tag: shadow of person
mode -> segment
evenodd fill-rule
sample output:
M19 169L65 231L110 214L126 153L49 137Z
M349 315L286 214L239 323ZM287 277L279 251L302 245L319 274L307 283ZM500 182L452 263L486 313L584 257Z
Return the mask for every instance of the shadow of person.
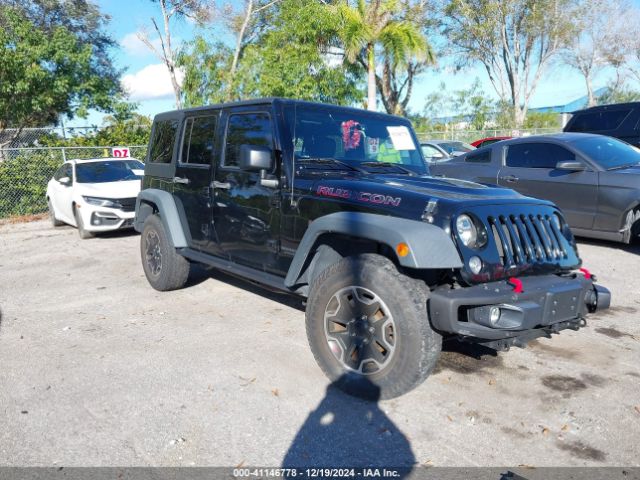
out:
M369 381L367 397L371 400L365 400L350 396L341 391L336 385L344 381L344 376L328 386L324 397L316 409L312 411L296 435L285 456L282 463L283 468L349 467L358 468L401 468L403 475L409 473L416 461L408 439L385 414L379 407L377 403L380 397L379 388Z

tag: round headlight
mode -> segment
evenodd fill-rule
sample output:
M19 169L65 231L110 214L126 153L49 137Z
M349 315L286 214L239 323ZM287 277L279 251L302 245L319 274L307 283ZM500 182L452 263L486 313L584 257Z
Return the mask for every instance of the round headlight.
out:
M473 274L479 274L482 269L483 263L482 265L482 261L479 257L475 256L473 256L469 259L468 264L469 268Z
M456 220L456 229L459 237L465 246L469 247L473 247L476 243L477 237L477 229L472 219L468 215L462 214Z

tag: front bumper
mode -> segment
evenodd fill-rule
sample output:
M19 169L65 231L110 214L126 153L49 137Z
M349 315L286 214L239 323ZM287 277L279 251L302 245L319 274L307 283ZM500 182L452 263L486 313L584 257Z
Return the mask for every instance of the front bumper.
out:
M92 232L104 232L127 228L132 228L135 215L135 211L127 212L117 209L102 207L96 207L88 205L83 205L79 210L82 217L85 230Z
M457 335L463 339L478 342L489 342L512 338L511 342L492 342L501 345L518 344L517 339L524 343L533 338L554 333L566 328L579 328L586 323L584 319L588 313L608 308L610 303L610 292L605 288L597 285L579 273L569 276L549 275L519 278L522 284L522 293L515 293L514 286L506 281L492 282L465 288L435 290L431 294L429 305L430 320L436 330Z

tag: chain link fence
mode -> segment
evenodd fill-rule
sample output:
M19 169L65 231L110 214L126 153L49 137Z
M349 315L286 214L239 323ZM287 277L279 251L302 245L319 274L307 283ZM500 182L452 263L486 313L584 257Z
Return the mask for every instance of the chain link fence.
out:
M103 158L112 156L112 147L42 147L8 148L0 149L0 219L17 216L40 214L47 212L46 192L47 184L55 172L65 160L78 159ZM131 158L145 159L147 146L128 146Z
M557 128L537 128L533 129L523 129L519 130L509 129L462 130L451 129L446 131L436 131L416 132L420 141L437 140L447 140L460 141L468 143L484 138L495 137L519 137L555 133L562 131Z

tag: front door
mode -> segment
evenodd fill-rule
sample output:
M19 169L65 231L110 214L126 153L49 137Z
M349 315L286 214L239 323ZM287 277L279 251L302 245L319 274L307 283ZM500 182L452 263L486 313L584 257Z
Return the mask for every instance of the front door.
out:
M597 189L598 181L597 174L585 163L586 170L575 172L555 169L556 164L560 161L583 161L574 153L561 145L539 142L521 143L509 145L506 153L505 166L501 168L498 177L499 184L506 187L511 188L527 196L549 200L556 204L562 211L570 227L588 229L592 228L597 208Z
M222 250L236 262L274 273L278 273L279 233L280 191L278 187L261 185L261 176L274 176L279 168L276 161L274 137L274 122L269 108L238 107L223 112L222 121L225 126L225 138L221 156L221 165L216 169L212 184L214 195L213 213L216 238ZM268 172L242 170L239 163L241 145L253 145L271 148L274 168Z
M182 144L173 181L174 197L178 204L178 209L183 208L185 212L189 212L185 216L191 238L191 248L212 253L217 253L217 244L210 242L210 238L212 234L212 221L211 214L212 198L210 188L213 165L213 159L216 152L216 128L220 111L207 111L206 115L185 118L183 127Z

